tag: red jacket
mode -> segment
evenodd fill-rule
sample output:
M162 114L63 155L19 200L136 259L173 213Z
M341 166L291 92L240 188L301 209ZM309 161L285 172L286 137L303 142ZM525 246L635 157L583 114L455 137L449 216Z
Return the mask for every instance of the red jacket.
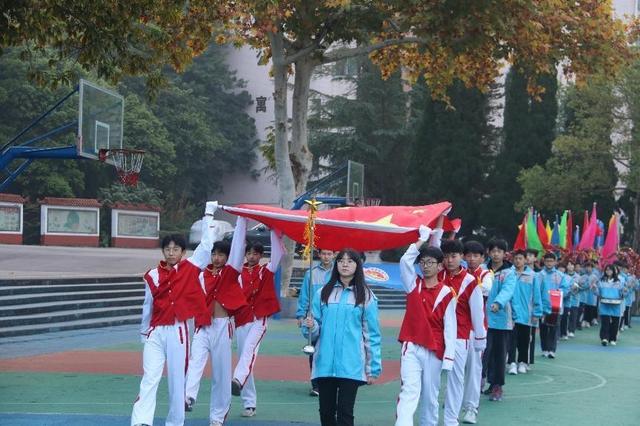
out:
M148 286L153 297L153 303L150 326L173 325L176 320L185 321L190 318L195 318L196 322L206 325L211 324L211 315L206 305L204 294L198 283L198 278L201 271L198 267L185 259L172 268L168 267L165 262L161 261L158 267L150 270L144 275L144 279Z
M231 315L240 308L247 305L246 299L238 282L238 273L233 267L226 265L218 271L214 273L213 266L209 264L206 269L200 274L199 281L205 293L206 302L209 312L213 312L213 305L216 300ZM197 328L203 325L195 323Z
M257 318L268 317L280 311L279 300L275 292L274 273L268 269L266 265L256 265L250 269L245 263L240 278L240 283L247 302L248 306L239 309L234 315L236 328L253 321Z
M480 307L471 305L470 300L478 285L477 279L465 269L461 267L457 274L452 274L445 270L440 271L438 275L438 279L448 286L455 292L457 299L456 311L457 323L457 338L462 339L469 339L471 330L473 330L473 316L482 316L480 321L484 324L484 314L480 290L474 297L480 297ZM484 334L477 337L484 338Z
M398 341L403 342L411 342L433 351L438 358L442 361L445 351L444 326L446 309L453 298L453 293L440 282L433 288L426 287L422 278L418 276L414 290L407 294L407 300L406 311L400 331Z

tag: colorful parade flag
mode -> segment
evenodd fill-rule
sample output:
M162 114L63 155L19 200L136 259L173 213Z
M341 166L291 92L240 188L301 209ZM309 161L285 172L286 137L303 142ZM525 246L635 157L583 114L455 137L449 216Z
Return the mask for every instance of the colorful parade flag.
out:
M436 226L438 217L451 209L451 202L443 202L435 204L420 206L385 206L349 207L318 211L315 219L314 240L321 249L338 250L348 247L361 251L380 250L398 247L417 241L419 225ZM276 207L261 205L242 204L234 207L224 206L224 210L234 214L250 218L263 223L273 229L279 230L295 241L304 243L304 234L309 212L302 210L289 210ZM459 222L450 220L449 227L461 226Z
M514 250L526 250L527 246L526 232L527 222L527 218L528 214L525 214L523 218L522 222L519 226L519 231L513 247Z
M552 228L550 227L550 223L548 219L547 218L545 226L545 230L547 238L548 243L549 242L551 241L552 233Z
M537 229L538 237L542 246L544 250L547 250L551 248L549 244L549 237L546 231L546 227L544 225L540 214L538 214L537 217Z
M562 214L558 228L559 240L559 247L566 250L568 241L567 238L567 220L568 212L566 209Z
M531 209L527 216L526 229L526 234L527 248L535 249L542 253L543 247L538 234L537 229L535 215Z
M591 217L590 218L587 227L584 231L578 247L579 250L589 250L594 248L595 241L598 231L597 219L596 206L596 202L593 205Z
M616 255L618 251L619 247L618 219L616 214L613 214L610 219L607 232L606 239L602 248L602 251L600 259L600 265L603 269L607 265L613 263L616 259Z
M581 226L577 225L575 227L575 232L573 238L573 246L574 250L578 248L580 240L580 227Z
M555 220L554 225L551 234L550 244L556 247L560 247L560 238L558 222L556 221Z
M566 240L566 245L565 249L569 251L570 252L572 252L574 247L573 238L573 221L572 216L573 216L571 211L566 211L567 215L566 228L566 235L565 242Z

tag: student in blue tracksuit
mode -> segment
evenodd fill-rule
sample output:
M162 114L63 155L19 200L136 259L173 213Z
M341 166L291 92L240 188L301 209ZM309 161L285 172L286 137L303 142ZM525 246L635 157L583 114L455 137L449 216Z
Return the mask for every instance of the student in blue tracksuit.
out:
M555 253L546 253L543 258L544 263L544 267L538 274L540 279L542 292L543 316L540 327L540 335L542 355L554 360L559 336L559 328L562 311L556 313L552 313L550 290L560 290L564 295L568 290L569 283L564 274L556 269L557 259Z
M536 336L537 330L539 326L539 322L532 324L531 331L531 336L529 348L529 360L528 369L531 369L535 361L535 356ZM538 250L531 248L526 248L526 262L527 266L533 270L537 278L540 269L537 264Z
M508 358L509 370L509 374L526 374L529 362L529 344L531 337L531 329L533 325L538 323L539 319L542 315L542 308L540 284L536 273L529 267L525 264L526 258L526 254L524 250L516 250L513 254L513 260L515 272L517 278L515 290L512 300L513 318L515 324L512 338L513 342L509 350Z
M487 342L487 348L485 352L485 358L487 370L487 380L490 385L490 401L501 401L503 394L502 386L505 382L505 370L507 347L507 338L513 327L513 322L511 302L516 287L516 276L515 271L511 264L504 259L508 248L507 242L500 239L490 241L488 245L490 260L488 267L494 274L493 284L486 303L486 312L488 325Z
M359 253L350 249L343 249L338 253L329 282L314 295L312 306L313 317L307 317L303 322L302 330L305 335L311 334L312 338L317 340L312 369L312 379L317 379L319 390L319 405L321 425L354 425L353 411L358 387L365 384L373 384L381 373L381 338L378 317L377 299L365 282L362 259Z
M311 275L308 270L305 273L299 294L296 315L299 328L304 318L308 316L310 307L310 300L317 291L329 281L333 267L333 261L335 254L332 250L325 250L321 249L318 253L320 262L311 269ZM312 379L311 383L312 387L309 393L310 396L319 396L318 387L316 381ZM311 369L313 364L313 355L309 355L309 364ZM311 342L315 347L316 341Z
M579 311L580 295L581 265L569 260L566 264L566 276L569 281L569 289L568 291L569 295L567 309L568 307L568 330L567 337L571 338L575 337L575 332L577 328Z
M628 265L624 262L622 266L622 270L626 275L625 286L627 292L625 298L625 310L623 314L623 322L621 322L621 332L623 329L631 328L630 314L631 308L634 302L635 302L636 290L638 287L638 281L636 277L632 274L628 272Z
M587 321L587 304L586 306L587 297L590 292L590 280L591 276L590 263L587 261L581 265L580 273L580 277L578 281L579 287L579 312L578 314L579 320L577 329L579 330L590 327L590 322Z
M593 293L599 296L600 301L599 308L600 322L601 320L600 336L601 342L604 347L608 344L615 346L616 345L622 302L626 293L623 284L620 280L616 269L614 265L607 265L604 270L602 278L592 288Z
M587 275L584 284L582 285L588 289L585 296L585 307L584 320L587 324L587 326L598 326L597 315L598 315L597 308L598 302L596 294L591 290L594 285L596 285L600 278L599 271L592 265L594 264L590 261L585 262L585 275Z

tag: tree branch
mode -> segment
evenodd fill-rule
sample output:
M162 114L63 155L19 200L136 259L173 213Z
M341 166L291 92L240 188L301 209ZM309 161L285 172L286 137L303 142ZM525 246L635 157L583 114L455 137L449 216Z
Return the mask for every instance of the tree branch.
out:
M364 45L351 48L341 48L333 50L324 54L321 63L325 64L335 62L344 59L352 57L364 55L386 47L395 46L405 44L426 44L428 40L424 38L410 37L405 38L385 40L381 42L369 45Z

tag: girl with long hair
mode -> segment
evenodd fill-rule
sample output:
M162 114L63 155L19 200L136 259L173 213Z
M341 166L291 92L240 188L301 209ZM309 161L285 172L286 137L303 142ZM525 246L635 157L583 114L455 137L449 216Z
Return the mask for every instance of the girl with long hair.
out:
M310 332L313 340L317 338L316 349L313 360L312 378L318 382L320 419L322 426L347 425L354 425L354 408L357 391L361 385L374 383L381 373L381 338L378 317L377 299L365 281L362 258L358 252L352 249L343 249L338 254L328 283L314 295L312 306L313 317L309 317L304 320L302 330L306 338Z

